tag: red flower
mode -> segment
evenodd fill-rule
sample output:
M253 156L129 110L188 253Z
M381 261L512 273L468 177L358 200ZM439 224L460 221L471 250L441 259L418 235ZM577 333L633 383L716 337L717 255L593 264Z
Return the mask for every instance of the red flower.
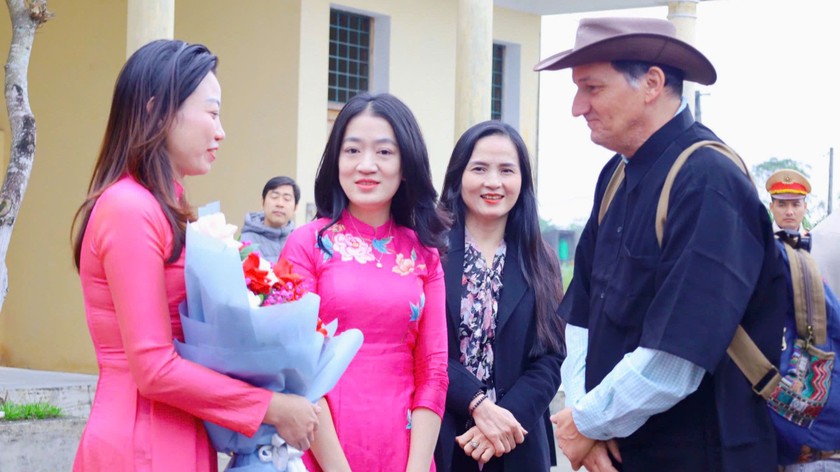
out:
M267 278L269 272L265 270L260 270L260 259L258 255L252 252L247 256L242 265L246 280L247 286L253 293L258 294L266 295L271 291L271 286Z
M254 294L263 296L261 306L264 306L295 301L303 297L309 291L305 279L293 271L294 267L287 259L282 258L272 267L271 271L260 269L262 260L256 252L250 252L242 263L248 289ZM328 338L328 332L320 317L317 322L316 331Z
M277 286L284 286L288 283L292 283L296 287L304 281L303 277L298 274L293 272L293 264L286 259L281 257L272 269L279 280Z

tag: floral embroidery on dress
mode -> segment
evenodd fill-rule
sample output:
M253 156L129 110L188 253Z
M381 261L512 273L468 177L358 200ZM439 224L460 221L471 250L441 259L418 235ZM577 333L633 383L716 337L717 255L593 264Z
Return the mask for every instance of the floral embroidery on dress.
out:
M316 248L320 249L324 263L325 262L330 259L334 252L333 249L333 244L328 235L324 233L322 236L318 236L318 231L316 231Z
M390 244L393 239L392 235L384 238L378 239L374 238L371 242L373 249L383 254L388 254L392 252L386 247Z
M425 294L421 293L419 302L415 305L414 303L409 302L411 311L410 320L408 321L413 322L418 321L423 311L425 303Z
M372 252L372 247L360 237L345 233L339 233L334 235L333 248L337 254L341 254L341 261L348 261L355 260L362 264L376 260Z
M413 248L409 257L405 257L401 252L396 255L395 265L392 270L393 272L403 276L409 275L415 271L415 269L420 270L425 270L425 264L416 264L416 253Z
M408 411L407 409L407 421L406 430L411 430L412 428L412 416L410 408Z
M486 261L468 233L465 242L464 273L462 279L461 320L458 331L460 343L460 362L478 379L492 388L494 355L493 351L499 295L502 287L501 277L504 266L507 245L502 241L494 256L492 266L489 268Z
M320 249L324 263L337 253L340 255L342 261L355 261L361 264L365 264L369 262L377 262L377 267L381 267L380 261L384 255L393 253L388 247L393 240L393 236L389 235L385 237L369 239L361 235L357 235L347 232L347 227L340 223L335 223L326 230L322 235L318 236L316 230L316 247ZM377 258L374 251L380 254Z

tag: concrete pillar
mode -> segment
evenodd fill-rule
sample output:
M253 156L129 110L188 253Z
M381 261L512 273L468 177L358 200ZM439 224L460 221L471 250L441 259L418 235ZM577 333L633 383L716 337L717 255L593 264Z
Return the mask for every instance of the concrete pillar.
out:
M127 11L126 57L128 57L145 44L155 39L173 39L174 32L175 0L128 0Z
M668 14L667 18L675 25L677 38L690 44L694 45L696 36L697 6L700 0L677 0L668 2ZM683 95L694 112L695 88L694 82L685 82L684 85Z
M490 119L491 114L493 19L493 0L458 0L457 46L456 55L456 81L455 126L456 139L473 124Z

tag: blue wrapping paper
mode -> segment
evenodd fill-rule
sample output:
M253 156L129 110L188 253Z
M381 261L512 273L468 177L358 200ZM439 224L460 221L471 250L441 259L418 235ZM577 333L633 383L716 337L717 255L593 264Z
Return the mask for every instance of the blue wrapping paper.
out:
M279 392L302 395L314 403L334 387L363 342L362 332L354 328L335 336L336 321L326 327L331 336L325 337L316 331L320 298L312 292L293 302L254 308L249 305L246 283L238 250L219 240L201 233L190 224L187 229L185 268L187 298L179 307L185 342L174 341L177 351L183 357L217 371L257 386ZM227 470L270 471L286 470L284 461L265 461L266 448L274 448L275 456L288 454L279 437L272 442L277 430L271 425L262 425L252 438L205 421L210 440L218 452L235 454Z

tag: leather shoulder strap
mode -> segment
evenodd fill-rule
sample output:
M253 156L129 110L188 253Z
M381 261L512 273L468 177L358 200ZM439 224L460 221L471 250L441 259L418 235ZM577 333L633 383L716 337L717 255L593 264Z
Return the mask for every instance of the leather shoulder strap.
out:
M727 350L729 356L749 381L754 392L767 400L781 380L781 376L776 368L765 356L743 328L739 325ZM658 243L661 247L667 216L670 192L677 174L690 156L698 149L702 147L711 147L729 158L752 180L745 164L736 152L724 144L716 141L706 140L694 143L683 151L677 158L669 171L660 194L655 220L655 230ZM609 182L599 209L598 221L600 225L624 178L625 165L623 161L618 164ZM824 295L823 293L823 321L825 320Z
M744 329L739 325L727 350L729 356L749 381L754 392L767 400L781 380L781 376L776 368L766 357ZM655 230L658 243L661 247L667 215L670 193L677 175L689 157L698 149L705 147L710 147L716 150L734 162L748 178L752 180L745 164L738 154L732 149L726 145L716 141L706 140L694 143L683 151L677 158L669 171L660 194L655 221Z
M796 325L798 337L819 345L825 344L827 336L827 318L824 285L816 263L809 253L802 249L795 249L788 244L784 243L789 263L792 283Z
M781 381L781 376L777 368L766 357L740 324L736 329L733 339L727 349L727 353L739 369L749 381L754 392L767 400ZM762 381L766 379L766 381L762 386Z
M617 192L617 191L624 179L625 161L622 159L619 163L609 181L599 209L598 222L599 226L602 221Z
M716 141L704 140L695 143L685 149L677 158L673 164L667 176L660 194L655 220L656 227L655 228L657 240L661 248L669 202L670 192L677 175L689 157L698 149L702 147L711 147L727 157L731 160L752 180L744 162L736 152L725 144Z

